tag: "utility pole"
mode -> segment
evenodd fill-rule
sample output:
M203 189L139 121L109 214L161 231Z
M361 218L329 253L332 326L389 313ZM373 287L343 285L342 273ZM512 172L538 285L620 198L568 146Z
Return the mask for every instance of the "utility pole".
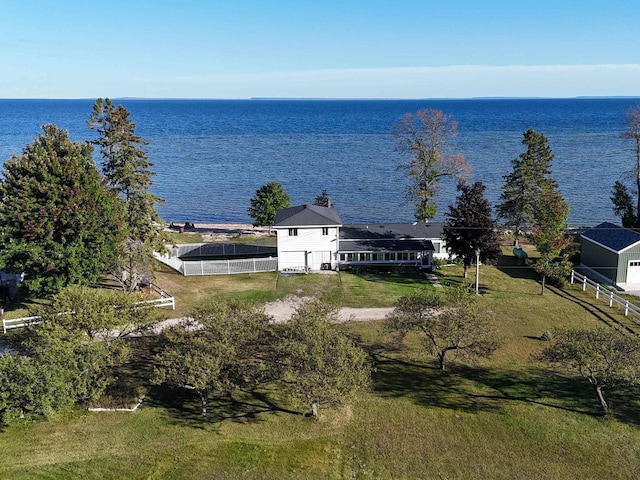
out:
M480 249L476 248L475 252L476 256L476 265L475 286L475 292L478 297L479 293L479 273L480 253Z

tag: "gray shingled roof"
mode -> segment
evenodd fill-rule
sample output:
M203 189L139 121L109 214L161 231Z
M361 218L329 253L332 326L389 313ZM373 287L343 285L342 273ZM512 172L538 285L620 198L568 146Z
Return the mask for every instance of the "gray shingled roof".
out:
M276 213L274 227L293 227L316 226L336 226L342 224L340 216L337 210L331 207L326 207L310 204L291 207L281 210Z
M440 239L443 223L437 222L427 224L421 223L412 224L408 223L372 224L354 224L344 225L340 230L340 252L354 251L424 251L435 250L431 239Z
M420 239L437 239L441 238L443 226L442 222L427 223L419 222L414 224L408 223L394 223L346 224L340 230L340 240L355 239L403 239L407 238Z
M608 222L603 222L595 227L582 232L581 237L596 242L617 252L621 251L628 247L640 242L640 233L630 230Z

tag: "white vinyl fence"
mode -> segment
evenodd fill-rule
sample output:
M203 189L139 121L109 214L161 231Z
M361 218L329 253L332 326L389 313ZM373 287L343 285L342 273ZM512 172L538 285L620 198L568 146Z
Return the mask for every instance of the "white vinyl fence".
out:
M572 284L582 285L582 289L584 292L588 288L595 291L595 298L608 303L610 308L611 307L615 306L623 309L625 316L631 314L640 319L640 308L628 300L617 295L613 290L594 281L579 273L572 270L570 280Z
M156 259L172 268L185 276L223 275L277 271L277 250L273 247L269 247L241 244L183 244L167 248L167 254L153 253ZM250 258L207 259L215 256L238 257L250 257Z
M156 284L151 283L149 287L161 296L158 299L135 302L134 305L144 308L156 307L157 308L170 307L175 311L175 298ZM3 333L6 334L8 330L24 327L33 324L39 324L40 316L31 316L29 317L25 317L13 319L3 319Z

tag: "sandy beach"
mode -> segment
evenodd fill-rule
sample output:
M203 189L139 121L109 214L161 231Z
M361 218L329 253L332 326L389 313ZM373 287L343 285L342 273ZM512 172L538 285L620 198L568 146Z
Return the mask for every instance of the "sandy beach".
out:
M240 236L247 236L260 237L269 235L269 229L266 227L254 227L250 224L246 223L194 223L194 228L186 228L184 234L201 234L204 242L226 240ZM174 225L177 227L184 226L181 222ZM176 229L166 228L170 231L176 231Z

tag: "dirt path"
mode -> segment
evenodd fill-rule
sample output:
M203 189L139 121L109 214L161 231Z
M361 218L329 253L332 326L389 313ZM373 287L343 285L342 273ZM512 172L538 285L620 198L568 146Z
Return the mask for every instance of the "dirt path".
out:
M287 297L287 298L265 304L265 312L269 315L273 317L276 323L287 322L297 307L302 303L311 299L310 297ZM387 314L391 312L394 308L360 308L344 307L340 309L338 317L341 322L352 321L371 321L384 319Z
M264 305L265 313L273 318L274 323L283 323L289 320L296 309L300 304L311 299L311 297L287 297L287 298L268 303ZM390 307L378 308L362 308L344 307L339 310L338 318L340 322L355 321L359 322L381 320L394 309ZM167 327L176 325L188 319L186 317L163 320L154 326L153 331L157 334Z

